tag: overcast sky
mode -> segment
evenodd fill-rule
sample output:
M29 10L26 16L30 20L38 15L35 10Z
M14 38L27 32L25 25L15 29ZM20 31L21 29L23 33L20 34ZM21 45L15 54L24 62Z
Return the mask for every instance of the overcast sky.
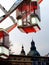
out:
M49 53L49 0L42 0L44 1L40 4L40 8L41 20L40 24L41 30L39 32L35 33L30 33L28 34L20 32L18 28L17 27L9 33L9 38L11 39L8 39L12 42L10 43L14 45L12 46L11 47L12 52L14 52L14 54L20 54L21 49L22 45L23 45L27 55L28 51L29 52L31 44L30 44L33 38L34 42L35 40L35 45L37 49L41 55L45 55L45 54ZM8 11L12 5L13 5L16 0L0 0L0 4L5 7L6 10ZM8 27L14 23L12 21L9 17L1 23L0 24L0 28L4 28L4 29ZM15 18L16 17L15 10L11 15ZM3 11L0 9L0 16L4 15ZM5 26L5 24L6 24L6 25Z

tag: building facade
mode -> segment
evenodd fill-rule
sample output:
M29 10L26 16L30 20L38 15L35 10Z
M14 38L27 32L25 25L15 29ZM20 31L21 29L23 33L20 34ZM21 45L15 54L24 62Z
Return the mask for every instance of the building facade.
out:
M8 59L4 60L5 59L1 60L0 58L0 65L49 65L49 58L47 57L36 57L28 56L22 55L24 56L20 55L10 55Z
M22 49L20 55L12 55L10 54L8 58L9 59L1 59L0 57L0 65L49 65L49 57L44 57L40 56L39 52L37 51L35 45L35 43L32 39L31 46L29 53L26 55L25 54L24 47L22 45Z

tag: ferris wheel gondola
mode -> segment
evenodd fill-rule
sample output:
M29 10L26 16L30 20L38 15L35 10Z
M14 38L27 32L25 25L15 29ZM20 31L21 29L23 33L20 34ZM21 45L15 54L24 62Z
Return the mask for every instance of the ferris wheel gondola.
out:
M17 24L17 28L22 32L28 33L35 32L39 31L40 29L39 24L37 23L39 23L41 19L40 18L40 8L37 0L31 0L29 3L25 1L23 2L25 3L21 4L21 7L20 5L16 11L17 15L16 13ZM29 21L28 19L29 16Z
M5 8L2 8L2 6L0 4L1 8L4 12L6 14L0 17L0 23L5 20L4 19L6 19L9 16L12 20L15 23L14 21L14 18L12 16L9 15L14 11L18 9L20 13L20 14L19 13L17 17L20 16L20 14L24 13L24 9L25 11L29 12L29 13L27 13L27 15L24 15L22 20L19 20L19 22L23 20L23 22L20 23L20 24L22 24L22 26L19 26L18 21L17 24L14 24L14 27L15 27L15 25L16 25L19 30L21 29L21 30L24 30L22 32L25 31L26 33L29 33L29 32L36 32L36 28L40 30L40 27L39 27L38 23L36 23L36 25L35 24L33 25L33 23L31 23L31 20L30 21L27 21L27 19L24 18L28 17L28 14L30 15L31 14L34 13L34 9L36 14L39 16L36 18L37 20L36 21L38 20L38 17L39 17L40 20L40 15L36 13L40 11L38 11L39 8L38 8L38 4L40 4L42 2L42 0L22 0L18 2L17 0L12 6L8 12L5 10ZM32 13L30 13L31 11ZM22 4L24 4L22 5ZM30 4L32 4L30 5ZM24 6L24 5L26 5ZM23 12L21 13L21 12ZM12 30L13 28L11 30ZM23 7L22 6L23 6ZM22 8L21 7L22 7ZM30 7L31 7L31 8ZM32 7L33 7L33 8ZM18 13L18 12L17 12ZM23 19L24 19L24 20ZM26 21L25 20L26 20Z

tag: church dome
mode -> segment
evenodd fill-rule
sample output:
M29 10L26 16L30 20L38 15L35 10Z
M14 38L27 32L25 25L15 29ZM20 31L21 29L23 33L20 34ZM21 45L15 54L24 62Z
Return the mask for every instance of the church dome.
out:
M32 39L31 46L29 53L26 55L33 56L40 56L39 52L37 51L35 45L35 43Z

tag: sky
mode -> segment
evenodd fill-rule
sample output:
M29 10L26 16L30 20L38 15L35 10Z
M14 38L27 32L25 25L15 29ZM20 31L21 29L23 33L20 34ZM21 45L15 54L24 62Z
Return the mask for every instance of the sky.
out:
M40 24L41 30L36 33L32 33L26 34L27 33L22 33L17 27L9 33L9 39L12 45L10 48L11 49L11 53L16 54L20 54L21 48L23 44L24 48L24 49L26 53L27 54L30 50L32 38L34 40L36 48L40 54L41 55L43 56L47 54L48 52L49 54L49 0L43 0L43 1L40 5L40 12L41 20ZM16 0L0 0L0 4L5 7L6 10L8 11L12 5L13 5ZM0 28L4 28L4 29L12 25L14 23L12 21L9 17L6 19L1 23L0 24ZM14 18L15 20L16 18L16 12L15 11L11 14ZM0 16L4 15L3 11L0 9ZM6 24L6 25L5 26L5 24Z

